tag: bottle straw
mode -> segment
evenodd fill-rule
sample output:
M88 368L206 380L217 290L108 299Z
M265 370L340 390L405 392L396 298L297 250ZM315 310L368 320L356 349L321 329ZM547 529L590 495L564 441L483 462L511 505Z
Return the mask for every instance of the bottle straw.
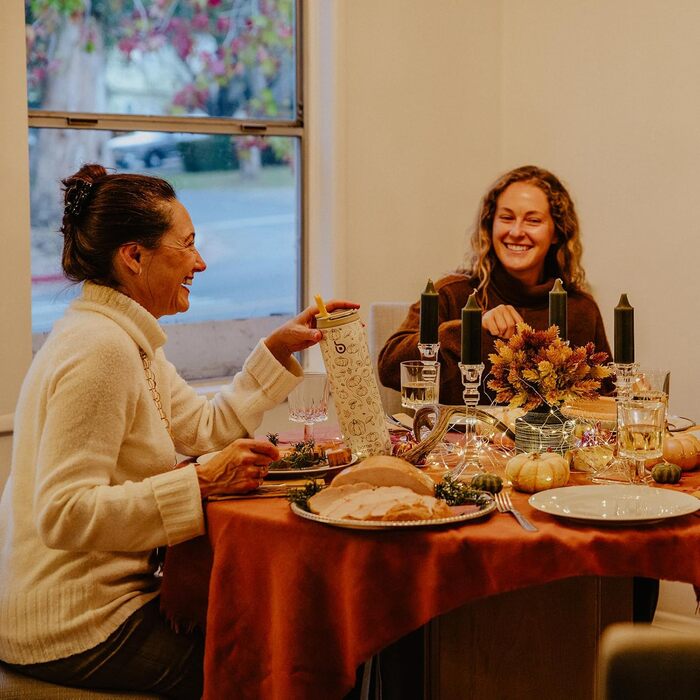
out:
M322 298L320 294L315 294L315 300L317 304L319 311L319 317L328 317L329 315Z

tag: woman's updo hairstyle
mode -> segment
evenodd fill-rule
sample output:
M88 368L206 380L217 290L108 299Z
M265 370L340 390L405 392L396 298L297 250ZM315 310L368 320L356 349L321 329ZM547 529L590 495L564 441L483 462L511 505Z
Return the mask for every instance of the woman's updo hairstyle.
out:
M85 164L73 175L61 181L64 187L64 212L61 229L63 237L62 267L67 278L76 282L87 280L110 286L117 285L113 273L113 258L119 247L134 241L151 249L158 247L161 238L171 226L171 211L168 205L176 199L175 191L169 183L160 178L134 174L108 174L103 166L96 164Z

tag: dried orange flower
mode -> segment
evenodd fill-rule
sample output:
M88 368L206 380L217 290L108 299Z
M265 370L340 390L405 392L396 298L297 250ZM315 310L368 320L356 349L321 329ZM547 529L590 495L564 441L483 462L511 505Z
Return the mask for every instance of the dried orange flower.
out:
M515 334L506 342L498 339L495 343L496 353L488 355L493 365L487 386L496 391L496 401L529 410L544 403L555 406L579 398L593 398L598 395L602 379L610 375L610 370L603 364L607 359L607 352L596 352L592 342L583 346L571 347L568 342L560 339L556 325L544 331L535 330L525 323L519 323Z

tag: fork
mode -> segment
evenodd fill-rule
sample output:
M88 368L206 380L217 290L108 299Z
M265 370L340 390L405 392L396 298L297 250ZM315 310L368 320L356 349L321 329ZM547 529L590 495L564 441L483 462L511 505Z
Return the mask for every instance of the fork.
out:
M502 491L495 495L495 501L498 510L503 513L510 512L524 529L531 532L538 531L538 529L523 516L518 510L514 508L509 494Z

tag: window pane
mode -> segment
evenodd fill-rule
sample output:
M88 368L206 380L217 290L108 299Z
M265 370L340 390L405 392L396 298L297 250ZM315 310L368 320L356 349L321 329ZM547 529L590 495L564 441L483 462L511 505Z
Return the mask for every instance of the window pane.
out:
M34 129L30 131L30 153L32 240L32 316L34 333L47 331L78 292L61 274L60 259L62 240L59 231L62 213L60 179L77 170L84 161L114 164L115 169L160 176L170 181L195 224L198 248L207 264L207 270L196 275L190 298L190 310L184 315L162 317L161 323L190 323L226 319L254 318L295 313L299 306L298 289L300 258L298 160L298 139L289 137L239 137L182 133L138 132L117 135L107 131Z
M25 0L27 40L28 94L29 108L59 111L143 115L171 115L295 121L296 23L294 0L102 0L59 2Z

